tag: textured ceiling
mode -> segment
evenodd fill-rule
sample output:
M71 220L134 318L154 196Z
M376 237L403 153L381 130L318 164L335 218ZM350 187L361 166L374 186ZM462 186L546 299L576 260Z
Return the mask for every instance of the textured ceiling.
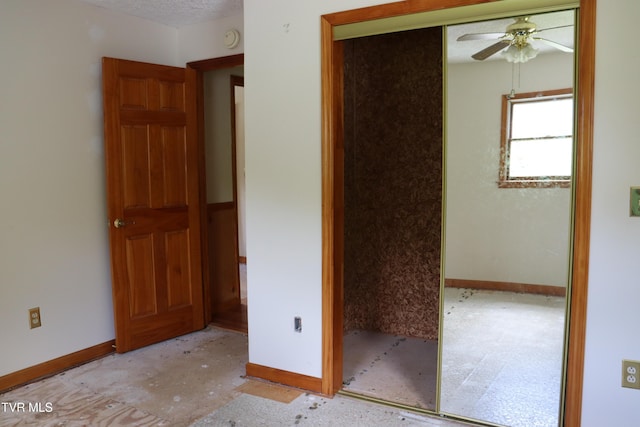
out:
M178 28L210 20L218 19L242 13L243 9L243 0L82 0L88 3L123 13L143 18Z
M82 0L88 3L123 13L136 16L178 28L202 22L226 17L243 13L243 0ZM463 34L476 33L499 33L504 32L507 26L514 22L513 18L495 20L449 26L447 35L448 43L448 59L452 62L461 62L474 61L470 56L496 42L498 38L494 40L474 40L457 42L457 38ZM574 13L570 11L564 11L531 16L530 20L537 24L538 30L567 25L572 25L574 21ZM542 32L540 36L570 47L574 47L573 27L554 29ZM541 54L559 51L541 42L533 41L534 47L540 50ZM496 54L486 60L493 60L502 59L501 54Z

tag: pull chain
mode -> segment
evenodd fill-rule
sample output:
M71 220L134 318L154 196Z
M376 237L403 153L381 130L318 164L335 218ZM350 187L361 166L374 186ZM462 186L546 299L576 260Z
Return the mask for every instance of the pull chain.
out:
M516 93L515 88L520 88L520 63L514 63L516 62L512 63L512 82L511 86L512 86L509 96L510 99L515 97Z

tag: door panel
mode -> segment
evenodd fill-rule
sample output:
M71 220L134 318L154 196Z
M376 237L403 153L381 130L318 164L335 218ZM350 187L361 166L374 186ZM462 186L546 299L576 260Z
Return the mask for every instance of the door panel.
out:
M191 305L191 281L189 253L189 236L187 230L177 230L165 234L165 245L167 256L167 266L166 270L167 278L168 302L168 309L172 310Z
M150 207L151 203L150 196L150 184L147 178L149 175L149 148L147 138L147 126L123 126L121 132L123 174L122 178L123 182L123 189L124 206L126 209Z
M204 326L201 269L200 215L197 142L195 115L195 72L186 69L107 58L103 58L103 71L108 214L109 218L114 308L117 352L123 352L200 329Z
M158 166L162 173L163 184L158 188L164 189L162 204L164 207L181 206L187 206L187 193L186 158L185 156L187 149L184 130L178 127L165 127L161 129L162 151L162 164Z
M128 278L128 285L130 305L130 315L133 319L155 314L157 312L155 290L153 286L154 270L153 266L150 262L153 258L153 238L151 234L147 234L126 239L126 254Z

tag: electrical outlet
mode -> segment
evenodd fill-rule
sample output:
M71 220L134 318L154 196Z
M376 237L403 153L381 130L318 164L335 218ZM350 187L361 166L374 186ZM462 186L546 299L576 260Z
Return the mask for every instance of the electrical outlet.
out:
M33 308L29 309L29 321L30 327L31 329L36 328L41 326L41 322L40 307L35 307L37 308Z
M640 389L640 361L622 360L622 387Z

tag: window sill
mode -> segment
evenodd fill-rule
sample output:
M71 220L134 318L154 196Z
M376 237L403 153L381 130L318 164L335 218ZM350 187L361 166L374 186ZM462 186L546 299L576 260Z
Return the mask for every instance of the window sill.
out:
M507 181L497 181L498 188L571 188L571 180L509 180Z

